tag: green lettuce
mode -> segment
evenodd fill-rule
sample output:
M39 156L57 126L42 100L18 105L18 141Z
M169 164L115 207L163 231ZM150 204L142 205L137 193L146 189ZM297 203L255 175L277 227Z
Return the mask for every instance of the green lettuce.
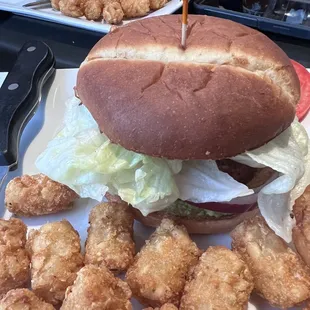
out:
M81 196L101 201L107 191L118 195L125 201L140 208L143 213L153 211L152 204L156 210L162 209L178 198L179 192L174 179L174 174L179 173L182 167L182 162L177 160L169 160L151 157L129 151L118 145L111 143L107 137L101 134L96 123L87 109L75 98L67 103L67 109L64 120L64 127L48 145L47 149L37 158L36 165L39 170L51 178L69 186Z

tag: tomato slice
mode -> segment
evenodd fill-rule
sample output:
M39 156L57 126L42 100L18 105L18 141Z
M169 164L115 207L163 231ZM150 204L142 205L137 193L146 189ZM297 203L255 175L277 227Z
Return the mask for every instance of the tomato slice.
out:
M243 205L237 204L217 203L213 202L205 203L194 203L190 201L186 201L186 203L190 204L196 207L206 209L213 211L225 213L243 213L247 211L253 210L257 205L257 203L247 204L241 204Z
M310 74L307 70L307 69L297 62L293 60L291 60L299 79L301 88L301 95L300 100L296 108L296 114L300 122L306 116L309 111L310 107Z

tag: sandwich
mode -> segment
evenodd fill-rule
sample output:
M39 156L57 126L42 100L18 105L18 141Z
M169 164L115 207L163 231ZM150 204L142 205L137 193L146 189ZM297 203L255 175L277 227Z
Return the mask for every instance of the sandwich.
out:
M288 242L291 238L291 232L294 222L291 212L293 203L310 183L309 148L307 132L294 115L300 95L299 80L288 56L274 43L261 33L240 24L219 18L203 16L189 16L187 45L185 50L180 46L181 18L177 15L144 19L116 29L104 37L95 45L79 68L74 97L68 101L63 128L47 146L36 162L38 169L52 179L67 185L83 197L102 201L107 194L113 198L117 197L130 204L137 219L147 225L156 226L163 217L170 217L183 224L193 233L216 233L229 231L244 219L260 212L274 231Z

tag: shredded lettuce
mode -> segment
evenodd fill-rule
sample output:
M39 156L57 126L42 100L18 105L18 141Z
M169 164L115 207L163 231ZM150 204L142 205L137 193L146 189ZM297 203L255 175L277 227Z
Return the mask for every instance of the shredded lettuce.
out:
M113 194L117 194L124 200L140 210L144 215L164 209L179 198L199 202L229 201L234 198L252 194L254 192L236 181L226 173L220 171L214 161L193 161L183 162L179 160L168 160L161 158L156 158L129 151L118 145L111 143L108 138L101 133L96 123L85 106L81 105L79 99L73 98L67 102L67 108L64 119L64 127L48 145L46 149L38 158L36 162L37 169L52 179L67 185L75 191L82 197L95 199L101 201L107 191Z
M234 157L233 160L246 164L253 167L258 166L270 167L274 170L279 172L280 176L261 189L258 195L258 205L262 214L271 228L287 242L291 242L291 232L295 222L291 215L292 207L295 201L303 192L310 183L310 152L307 133L303 126L295 119L289 128L271 141L263 146L259 148Z
M164 209L179 199L197 202L227 202L240 200L250 200L257 195L260 210L270 227L280 236L288 242L291 240L291 230L294 223L290 216L293 203L310 183L310 156L307 133L300 123L296 119L289 128L270 142L259 148L234 157L232 160L257 168L269 167L278 172L279 176L255 193L246 186L236 181L226 173L219 170L215 161L205 160L182 161L178 160L167 160L163 158L156 158L129 151L118 145L111 143L107 137L101 133L95 121L87 109L82 105L78 99L73 98L67 102L67 109L65 115L63 128L49 144L46 149L38 158L36 162L37 169L52 179L67 185L84 198L90 198L101 201L107 191L113 194L117 194L124 200L140 210L144 215Z
M180 190L180 199L197 203L210 202L226 202L231 200L236 197L241 197L250 195L254 193L254 191L249 189L246 185L238 182L226 173L221 171L218 167L215 161L209 160L191 160L183 163L183 167L180 173L175 176L177 185Z
M64 121L64 127L48 145L45 151L37 158L36 165L41 172L53 179L69 186L81 196L101 201L107 191L117 194L124 200L139 208L144 214L162 209L177 199L179 194L173 175L181 170L183 162L176 160L169 160L149 157L129 151L116 144L112 144L100 131L96 123L87 109L75 98L68 101Z

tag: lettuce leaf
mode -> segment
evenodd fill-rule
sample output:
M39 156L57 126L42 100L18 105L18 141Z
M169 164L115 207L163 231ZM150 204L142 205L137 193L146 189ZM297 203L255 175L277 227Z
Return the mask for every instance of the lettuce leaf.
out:
M278 136L264 146L237 156L232 159L253 167L258 166L270 167L274 170L279 172L280 176L261 189L258 195L258 205L262 214L271 228L287 242L291 241L291 234L295 221L291 217L291 213L294 202L303 192L310 183L310 152L307 133L303 126L295 119L291 126Z
M75 191L82 197L95 199L101 201L108 190L112 193L117 194L124 200L137 207L145 214L161 209L178 199L179 193L173 175L180 172L182 165L182 161L154 158L126 150L120 146L111 143L100 131L96 123L87 109L75 98L67 102L67 108L64 119L64 127L48 145L46 149L38 158L36 162L37 169L52 179L67 185Z
M140 210L144 215L164 209L179 198L199 202L227 201L240 196L250 195L253 191L233 179L227 174L220 171L214 161L191 161L183 162L179 160L168 160L161 158L156 158L132 152L110 142L108 138L101 134L96 123L87 109L82 105L78 99L74 98L67 102L67 108L64 119L64 127L48 145L46 149L38 158L36 162L37 169L52 179L67 185L78 193L81 197L90 198L101 201L107 191L113 194L118 194L121 198Z
M254 191L249 189L246 185L239 183L226 173L219 170L215 161L209 160L190 160L192 161L183 162L183 167L180 173L175 176L177 185L180 190L180 199L197 203L210 202L227 202L237 197L241 197L250 195L254 193Z
M143 215L162 210L167 207L178 199L193 201L197 203L204 202L227 202L240 200L245 201L251 200L257 195L260 210L270 227L280 236L289 242L291 238L291 230L294 223L290 216L294 200L298 198L310 183L310 156L307 133L300 123L296 119L290 127L277 137L260 148L248 151L231 159L253 167L270 167L278 172L279 176L270 182L257 193L258 189L255 193L246 186L236 181L227 174L219 170L215 161L205 160L182 161L178 160L167 160L163 158L156 158L129 151L118 145L111 143L107 137L101 134L97 124L87 109L82 105L78 99L72 98L67 104L63 128L48 145L45 151L37 158L36 165L38 170L51 178L68 186L78 193L81 197L90 198L101 201L107 191L113 194L118 194L121 198L140 210Z

